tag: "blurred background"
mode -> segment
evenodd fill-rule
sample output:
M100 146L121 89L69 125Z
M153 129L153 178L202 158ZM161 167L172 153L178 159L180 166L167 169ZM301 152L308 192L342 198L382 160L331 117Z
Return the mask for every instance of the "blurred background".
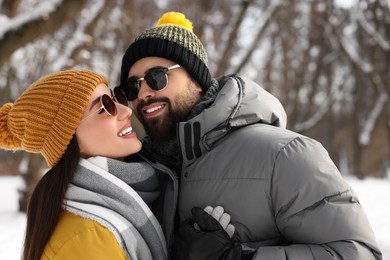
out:
M280 99L288 114L288 128L320 141L327 150L343 175L355 176L361 179L368 177L385 178L390 172L390 0L232 0L219 1L201 0L195 1L173 0L0 0L0 104L13 101L34 81L51 72L72 68L84 68L94 70L108 76L112 88L119 82L121 59L126 48L140 32L152 26L165 11L181 11L192 21L195 33L204 44L209 55L209 67L214 77L231 73L238 73L253 79ZM27 197L45 169L45 164L41 155L31 155L21 152L12 153L0 150L0 175L21 175L27 187L22 190L19 208L24 211Z

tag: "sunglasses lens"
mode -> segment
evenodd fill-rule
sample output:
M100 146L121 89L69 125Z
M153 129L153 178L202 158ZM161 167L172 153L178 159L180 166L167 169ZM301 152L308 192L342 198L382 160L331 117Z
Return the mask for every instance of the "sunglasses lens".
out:
M132 101L138 98L139 88L138 81L136 78L132 77L127 80L127 84L125 88L121 90L123 90L126 96L128 101Z
M125 106L128 106L128 101L125 94L124 93L119 87L115 87L114 90L114 96L117 102Z
M111 116L115 116L117 112L115 103L114 102L111 98L111 97L105 94L101 96L101 100L102 104L104 107L105 111L111 115Z
M149 87L154 90L160 90L166 87L167 83L167 78L166 69L162 68L158 68L156 69L151 69L144 77Z

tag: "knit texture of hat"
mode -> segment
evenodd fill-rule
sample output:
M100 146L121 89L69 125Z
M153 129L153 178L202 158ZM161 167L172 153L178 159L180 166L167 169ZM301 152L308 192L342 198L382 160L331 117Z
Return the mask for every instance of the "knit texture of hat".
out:
M146 57L161 57L175 62L184 67L193 79L197 81L204 91L208 89L211 83L211 78L209 70L207 66L208 61L207 54L204 47L198 37L193 33L192 24L182 13L174 12L167 12L158 21L156 26L141 33L128 48L123 57L121 71L121 85L125 86L130 68L139 60Z
M54 73L42 78L34 83L27 89L22 94L14 103L7 103L0 108L0 147L9 150L23 150L34 153L41 153L50 167L56 165L64 153L74 134L89 101L95 89L99 84L103 83L107 84L107 79L103 76L94 72L86 70L68 70Z

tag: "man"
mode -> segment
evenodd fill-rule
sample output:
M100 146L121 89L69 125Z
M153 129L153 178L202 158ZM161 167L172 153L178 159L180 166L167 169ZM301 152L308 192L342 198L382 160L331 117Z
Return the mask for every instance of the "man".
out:
M239 243L243 258L264 259L382 259L371 227L356 195L342 177L326 151L317 141L285 129L286 123L286 114L279 101L252 81L235 75L225 76L216 80L211 78L207 65L207 54L199 39L192 31L192 24L182 14L171 12L162 16L156 27L142 32L128 48L123 58L121 73L121 86L130 101L148 136L144 139L144 146L156 159L176 172L180 187L177 211L179 221L182 225L179 234L179 255L188 259L241 259L226 257ZM235 227L235 233L231 241L213 227L207 227L208 222L192 208L221 205L231 216L231 222ZM219 240L224 246L224 256L204 252L221 249L213 242ZM190 225L184 221L193 217L201 228L192 230Z

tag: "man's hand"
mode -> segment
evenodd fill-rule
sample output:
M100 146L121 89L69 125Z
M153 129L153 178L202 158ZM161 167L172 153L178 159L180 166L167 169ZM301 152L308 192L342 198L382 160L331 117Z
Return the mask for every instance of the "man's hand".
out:
M235 227L231 224L230 223L231 217L228 213L224 212L224 208L220 206L218 206L214 208L210 206L206 206L204 209L205 212L209 214L215 219L216 219L225 231L226 231L231 239L235 231ZM196 227L200 228L199 227L195 222L195 227Z
M198 207L194 207L192 210L193 220L187 220L180 226L179 234L176 238L173 250L173 260L204 260L208 259L219 260L234 260L241 259L241 246L233 242L225 229L214 217ZM200 227L198 229L194 227L195 222ZM218 213L218 215L224 215Z

